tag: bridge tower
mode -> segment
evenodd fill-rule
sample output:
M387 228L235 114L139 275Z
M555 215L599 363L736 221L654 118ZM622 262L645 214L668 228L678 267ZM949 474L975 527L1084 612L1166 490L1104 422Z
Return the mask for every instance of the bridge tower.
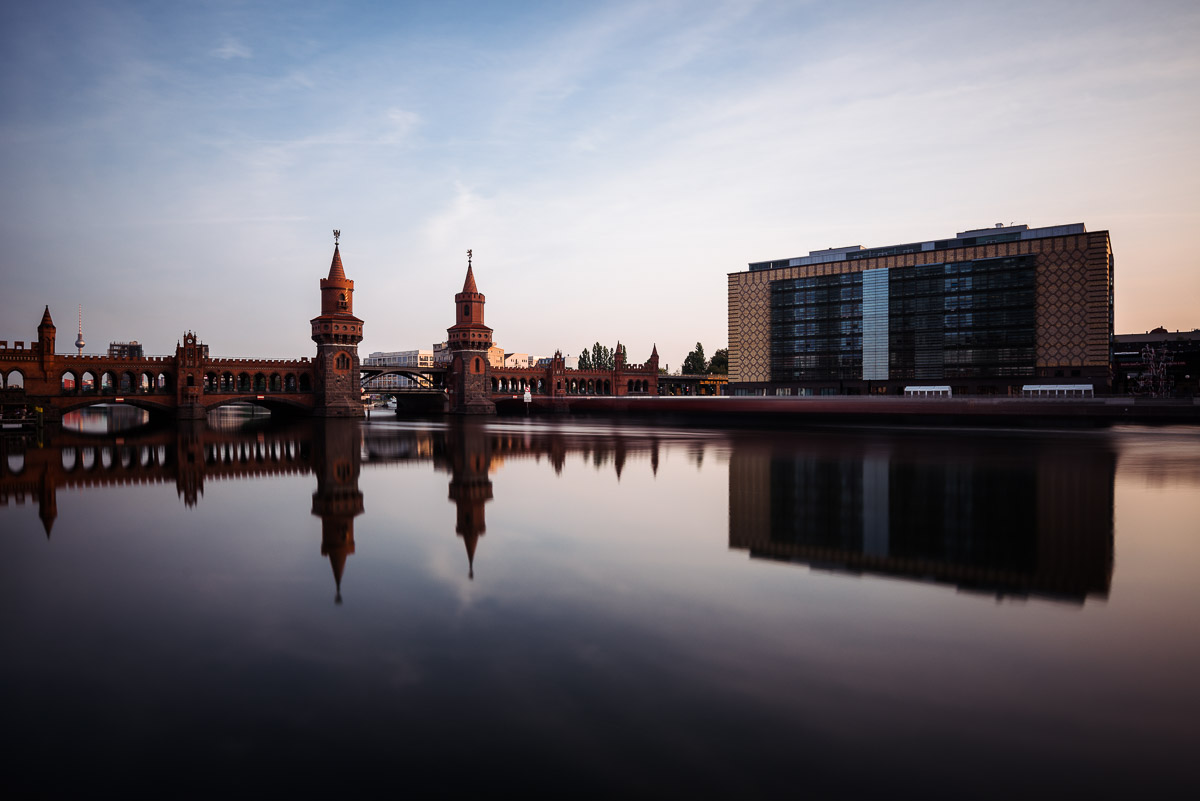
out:
M38 326L38 345L40 356L40 365L43 370L48 373L55 356L56 329L47 305L42 319Z
M339 230L335 230L335 248L328 277L320 280L321 298L321 314L311 320L311 337L317 345L316 366L314 388L316 400L313 415L323 417L365 417L365 411L361 400L360 363L357 348L362 338L363 321L353 315L353 300L354 282L346 278L338 246Z
M455 295L456 323L448 329L448 346L451 356L449 411L458 414L495 414L495 406L491 398L491 381L488 351L492 344L492 329L484 324L485 296L477 290L472 265L472 252L468 249L468 268L462 292Z

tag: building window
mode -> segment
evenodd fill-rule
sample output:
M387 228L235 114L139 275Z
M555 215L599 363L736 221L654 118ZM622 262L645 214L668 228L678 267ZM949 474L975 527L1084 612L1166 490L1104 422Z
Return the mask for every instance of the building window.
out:
M344 352L337 355L335 362L336 369L341 370L349 370L351 365L351 361L349 356Z

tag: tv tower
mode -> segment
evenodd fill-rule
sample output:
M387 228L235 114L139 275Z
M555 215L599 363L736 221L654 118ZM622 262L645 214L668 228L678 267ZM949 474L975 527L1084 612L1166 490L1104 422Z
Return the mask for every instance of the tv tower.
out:
M78 335L75 344L78 350L78 355L82 355L82 351L85 345L85 341L82 332L82 306L80 303L78 313L78 322L79 320Z

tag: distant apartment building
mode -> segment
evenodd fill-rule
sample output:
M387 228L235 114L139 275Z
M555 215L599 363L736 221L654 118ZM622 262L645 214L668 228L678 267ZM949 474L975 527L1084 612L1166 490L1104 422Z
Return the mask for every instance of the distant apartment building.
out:
M137 341L131 341L129 342L110 342L108 346L107 356L110 358L121 359L137 359L144 358L144 350L142 345Z
M505 353L503 360L503 367L511 369L514 368L527 368L534 367L537 360L526 353Z
M494 345L488 348L488 359L490 367L494 369L504 368L505 364L505 354L503 348Z
M935 385L949 387L955 395L1017 395L1026 384L1089 384L1099 393L1111 390L1114 261L1108 231L1090 232L1082 223L1039 228L1017 225L964 231L951 238L872 248L857 246L814 251L802 257L750 263L747 270L728 274L730 393L737 394L826 395L847 394L904 394L906 388Z
M564 368L572 370L578 369L579 357L575 356L563 356ZM541 357L536 360L535 367L544 369L550 367L555 357Z

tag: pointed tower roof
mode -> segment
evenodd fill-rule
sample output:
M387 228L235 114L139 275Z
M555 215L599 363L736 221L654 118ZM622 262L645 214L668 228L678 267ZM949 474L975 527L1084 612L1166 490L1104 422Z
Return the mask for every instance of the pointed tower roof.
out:
M656 342L652 348L652 352L651 357L653 358L658 356L658 350L657 352Z
M469 569L469 579L473 580L473 561L478 540L478 533L472 533L464 536L464 541L468 557Z
M335 248L328 277L329 280L346 280L340 255L338 243L335 243Z
M329 552L329 557L335 581L336 589L335 602L340 605L342 601L340 591L340 584L345 566L347 554L344 549Z
M469 264L462 292L478 294L478 290L473 273L473 269L470 263Z
M48 327L55 327L47 305L46 305L43 317L39 325L39 328Z

